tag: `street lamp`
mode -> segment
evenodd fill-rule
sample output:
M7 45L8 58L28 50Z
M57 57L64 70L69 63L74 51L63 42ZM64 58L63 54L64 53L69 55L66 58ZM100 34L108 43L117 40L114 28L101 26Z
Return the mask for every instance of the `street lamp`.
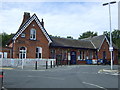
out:
M112 56L113 50L112 42L111 29L111 17L110 4L113 4L117 2L115 1L111 1L113 2L105 3L104 2L103 6L109 5L109 18L110 30L110 41L109 50L111 54L111 71L113 68L113 60Z

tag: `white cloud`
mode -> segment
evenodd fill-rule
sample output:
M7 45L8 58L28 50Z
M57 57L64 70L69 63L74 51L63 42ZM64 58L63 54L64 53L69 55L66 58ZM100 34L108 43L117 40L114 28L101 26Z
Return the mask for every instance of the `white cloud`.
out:
M31 14L36 13L39 19L43 18L45 22L45 28L46 28L48 33L54 35L56 35L64 37L69 36L73 36L74 38L78 38L79 34L80 34L88 30L97 32L100 34L102 34L104 30L108 30L109 32L109 23L108 12L108 8L107 6L105 7L102 6L102 3L82 3L78 2L80 3L29 3L29 6L27 3L21 4L17 3L17 6L15 2L13 5L12 3L12 7L9 7L10 4L8 2L8 6L3 10L2 9L2 14L0 17L1 20L2 18L2 22L0 22L1 31L2 30L3 30L8 33L14 33L18 30L19 26L20 25L22 20L23 12L29 11ZM117 28L117 5L112 5L111 12L112 10L112 29Z

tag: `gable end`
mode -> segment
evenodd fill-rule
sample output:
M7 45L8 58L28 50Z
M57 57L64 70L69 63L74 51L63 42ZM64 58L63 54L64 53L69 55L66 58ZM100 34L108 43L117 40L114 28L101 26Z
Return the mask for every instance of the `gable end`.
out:
M47 39L48 39L49 43L49 45L52 41L46 31L41 24L39 20L35 14L27 21L25 22L27 23L23 24L23 25L16 34L13 38L13 40L16 40L19 36L30 24L33 20L35 20L39 27L42 31Z

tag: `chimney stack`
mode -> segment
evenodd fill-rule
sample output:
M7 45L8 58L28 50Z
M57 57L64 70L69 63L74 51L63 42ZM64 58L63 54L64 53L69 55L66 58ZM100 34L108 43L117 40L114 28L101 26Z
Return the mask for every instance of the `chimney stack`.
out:
M44 22L42 18L41 24L44 28Z
M22 24L21 22L20 28L30 17L30 13L26 12L24 12L23 19Z
M24 12L23 19L23 23L26 21L30 18L30 13L26 12Z

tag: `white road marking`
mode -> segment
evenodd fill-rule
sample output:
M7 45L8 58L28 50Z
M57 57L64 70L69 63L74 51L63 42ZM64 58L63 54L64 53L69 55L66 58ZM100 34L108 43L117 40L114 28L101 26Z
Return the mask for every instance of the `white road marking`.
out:
M34 76L28 75L28 77L37 77L46 78L53 79L62 80L66 80L63 78L59 78L51 77L45 76L47 77L43 76Z
M110 75L120 75L120 74L116 73L112 74Z
M102 89L107 90L107 89L98 85L90 83L84 82L82 82L82 83L94 86Z

